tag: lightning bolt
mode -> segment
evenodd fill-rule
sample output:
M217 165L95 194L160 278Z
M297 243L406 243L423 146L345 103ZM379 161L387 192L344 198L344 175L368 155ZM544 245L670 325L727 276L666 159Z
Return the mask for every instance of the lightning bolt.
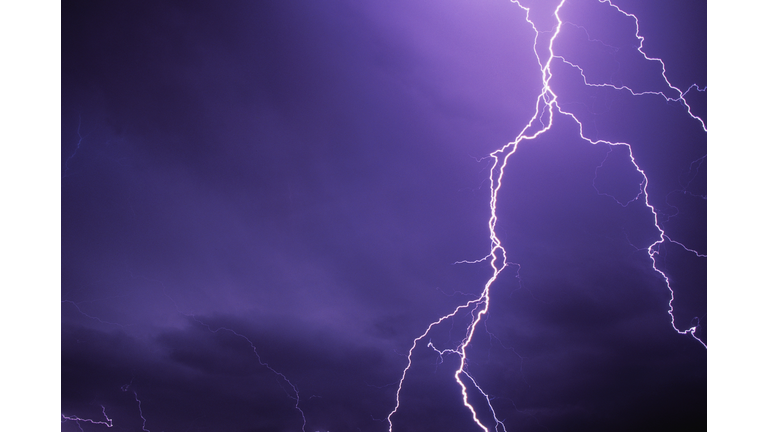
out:
M173 304L177 313L194 321L213 333L229 333L242 339L249 344L259 364L267 369L278 378L280 382L285 384L291 389L281 386L289 398L295 402L294 407L300 415L302 420L302 431L306 432L306 426L307 422L305 414L300 406L301 400L297 386L290 381L286 375L273 368L270 364L263 360L257 349L256 345L246 336L232 329L225 327L219 327L215 328L199 319L196 315L182 312L174 299L166 293L166 288L162 281L135 275L129 271L133 279L142 279L159 284L163 295ZM133 380L127 384L123 385L120 389L123 393L131 391L134 395L134 399L138 405L139 415L142 420L142 432L150 432L146 427L147 420L144 416L141 407L142 403L135 390L130 390ZM70 300L61 300L62 304L71 304L81 315L105 325L114 325L122 327L127 327L122 324L106 321L86 313L80 308L80 304ZM102 407L106 421L100 421L61 414L63 421L72 421L81 422L87 422L112 427L112 419L107 418L103 405Z
M305 432L307 420L303 411L299 406L300 402L299 391L297 387L282 373L276 370L261 358L254 343L247 337L229 328L221 327L214 329L209 325L201 321L193 315L182 314L192 319L213 333L226 332L230 333L246 341L250 346L257 359L258 363L262 366L266 368L276 376L278 377L291 388L291 392L286 391L287 396L295 402L294 408L298 411L302 419L302 431Z
M300 406L300 398L298 388L282 373L278 371L264 361L258 351L256 346L248 337L229 328L225 327L219 327L215 329L208 324L202 321L195 315L182 312L174 299L166 293L164 284L158 280L153 280L161 285L163 294L172 302L177 312L181 315L193 320L213 333L226 332L241 338L249 344L259 364L267 369L291 388L291 392L287 391L284 387L281 386L289 398L295 402L294 409L298 411L302 419L302 432L306 432L306 426L307 422L305 414Z
M213 328L208 324L200 320L196 315L182 312L176 302L166 291L165 285L160 281L147 278L143 278L161 284L163 295L172 302L178 314L191 319L213 333L226 332L238 337L248 343L256 357L259 364L267 369L273 374L290 387L291 391L286 390L285 387L281 386L289 398L295 402L294 408L300 414L302 421L302 432L306 432L306 426L307 422L305 414L300 405L301 400L297 386L290 381L287 376L275 369L263 360L257 349L256 345L246 336L230 328L224 327Z
M134 395L134 400L137 402L138 406L139 415L142 420L142 432L152 432L146 428L146 424L147 420L144 416L141 406L142 403L138 396L137 392L134 389L132 392ZM122 386L120 391L128 392L133 381L133 379L129 383Z
M96 425L102 425L110 428L114 426L113 419L108 417L105 406L101 405L103 415L106 420L96 420L88 418L82 418L77 416L61 414L62 419L62 423L69 421L75 421L81 431L84 431L80 422L90 423ZM141 409L142 401L139 399L138 394L135 390L131 390L134 396L134 400L138 405L139 416L142 421L142 432L152 432L146 428L147 419L144 417L142 407ZM133 378L130 382L120 387L121 392L129 392L131 386L133 382ZM121 426L117 425L119 429Z
M77 416L69 416L61 414L62 418L62 422L71 421L75 421L82 432L83 429L79 422L91 423L97 425L103 425L110 428L113 427L113 421L107 416L105 406L101 405L103 415L106 421L95 420L91 419L81 418Z
M90 319L97 321L102 324L109 325L113 325L121 327L126 327L125 325L117 323L107 321L103 320L98 317L90 315L86 313L80 308L80 304L75 302L71 300L62 300L61 302L62 304L66 303L74 306L80 314Z
M489 203L490 215L488 222L490 252L482 259L456 262L470 264L489 262L492 274L485 284L480 296L456 307L453 311L430 323L424 332L413 340L407 356L407 366L403 369L398 385L394 407L387 417L390 432L394 430L393 419L401 405L400 399L404 381L413 364L413 354L421 342L427 340L432 330L444 322L468 311L472 318L461 341L454 348L438 349L430 339L426 345L440 356L451 355L459 356L459 364L453 374L454 380L459 387L464 405L471 415L473 422L483 431L507 432L503 422L499 419L491 402L492 398L467 371L467 349L475 334L478 325L488 313L491 297L491 288L503 270L514 263L507 262L507 254L496 232L498 196L508 161L523 141L533 141L551 129L556 117L572 119L578 126L579 138L594 145L603 143L611 148L622 146L628 151L630 162L642 177L638 195L631 201L642 200L653 216L658 238L645 249L652 263L653 269L663 278L670 293L669 311L672 327L679 334L690 335L706 348L706 344L696 335L697 325L681 330L675 323L673 303L675 297L669 277L658 266L659 251L664 243L676 244L698 257L706 256L670 238L660 224L658 210L649 202L648 191L649 179L637 163L629 143L592 139L585 136L582 123L575 114L564 109L558 103L558 96L549 84L553 76L552 68L553 62L559 62L578 70L585 86L609 88L619 92L627 92L634 96L652 96L664 98L667 103L680 104L692 120L698 122L706 133L706 124L701 118L693 114L690 105L685 97L691 90L706 91L695 84L684 91L672 84L667 77L666 65L661 59L648 56L643 49L644 38L640 34L640 25L637 17L620 9L609 0L598 0L635 22L635 36L639 42L637 50L646 61L658 63L661 67L661 75L667 87L663 90L637 91L627 86L608 83L593 83L588 80L585 72L579 65L566 59L563 55L556 55L553 47L564 23L559 14L567 0L561 0L556 6L553 15L556 21L555 27L547 31L540 30L531 18L531 7L524 6L519 0L510 1L525 12L525 19L535 33L533 50L538 62L541 79L541 87L533 115L514 140L493 152L488 156L493 162L489 173L490 197ZM491 412L494 425L485 425L478 417L478 408L469 402L468 390L470 386L482 395L484 407Z

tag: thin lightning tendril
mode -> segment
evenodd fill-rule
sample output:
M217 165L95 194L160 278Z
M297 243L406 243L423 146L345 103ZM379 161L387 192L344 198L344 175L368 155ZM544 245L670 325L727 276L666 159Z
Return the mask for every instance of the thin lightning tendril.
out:
M138 395L136 391L133 391L135 399L138 404L138 406L139 414L143 422L142 425L142 431L146 432L150 432L147 428L146 430L146 425L147 419L143 416L143 412L141 408L141 400L139 400Z
M72 154L66 159L65 164L65 168L62 177L67 177L69 172L69 163L75 156L80 149L82 142L85 137L81 134L82 116L78 116L78 122L77 133L78 139L76 147Z
M514 141L508 143L490 154L493 161L489 176L490 186L490 214L488 225L491 244L490 253L481 259L459 261L454 264L464 263L470 264L488 261L493 271L480 296L456 307L453 311L431 323L422 334L415 338L408 353L407 364L401 375L396 394L394 409L388 414L389 432L393 431L393 417L401 406L400 398L405 378L413 363L413 353L421 341L427 338L433 328L454 317L461 311L469 309L472 318L465 335L456 348L439 350L429 340L427 347L437 352L441 359L444 354L458 355L460 362L453 375L461 391L464 406L468 409L475 424L485 432L492 430L478 419L477 408L468 401L468 388L463 377L482 395L495 423L493 427L494 432L506 431L503 421L498 419L491 402L492 398L467 371L467 351L479 323L488 312L490 303L490 289L500 274L508 265L506 251L496 233L498 194L501 188L505 168L511 155L515 153L520 143L526 140L534 140L551 129L556 113L569 117L578 125L580 138L592 144L605 144L611 146L626 146L633 167L643 176L640 185L641 191L633 201L644 197L644 205L653 213L655 227L658 231L658 239L645 249L652 262L653 269L663 278L670 293L669 312L673 329L681 335L689 334L706 348L706 344L696 335L697 325L681 331L676 325L673 306L674 294L669 277L658 266L657 260L662 244L666 242L673 243L700 257L706 256L670 238L661 227L657 210L650 204L648 194L648 177L636 162L630 144L585 138L582 124L573 113L565 111L557 102L557 96L550 86L550 81L553 75L551 67L555 59L579 70L585 85L592 87L609 87L615 90L629 92L634 96L654 95L663 97L666 101L682 104L689 117L701 124L703 131L707 131L705 121L693 114L685 96L692 90L707 91L694 84L684 92L670 83L666 75L666 67L661 59L650 57L643 51L644 38L640 34L638 18L633 14L625 12L609 0L600 0L635 22L635 36L639 41L638 51L647 61L658 62L662 69L661 74L669 90L673 91L675 96L669 97L662 91L636 91L626 86L617 86L605 83L595 84L588 81L582 68L554 52L553 46L563 24L559 14L566 0L562 0L557 6L554 13L557 23L548 42L546 59L542 59L537 50L540 38L545 32L540 31L530 17L531 8L521 5L519 0L510 0L514 4L525 11L525 19L535 32L533 50L540 67L542 88L537 99L536 111Z
M162 287L162 292L173 304L177 312L181 315L193 320L213 333L226 332L230 333L242 339L248 343L256 357L259 364L267 369L287 384L292 389L293 393L288 392L281 384L281 387L289 398L295 402L294 408L300 413L302 420L302 432L306 432L306 426L307 422L305 414L299 405L301 401L298 388L282 373L276 370L266 362L262 358L253 342L248 337L229 328L225 327L219 327L215 329L208 324L202 321L192 314L182 312L176 302L166 291L165 285L161 281L157 281Z
M166 293L166 289L164 284L158 280L141 277L143 279L161 284L163 294L172 302L177 312L181 315L193 320L213 333L227 332L242 339L248 343L256 357L259 364L266 368L282 381L290 387L290 391L281 385L281 387L289 398L295 402L294 408L300 413L302 420L302 431L306 432L306 426L307 422L305 414L299 405L301 401L298 388L282 373L276 370L266 362L262 358L255 345L248 337L229 328L223 327L214 328L199 319L196 315L182 312L174 299ZM105 411L104 414L107 422L85 419L74 416L67 416L62 413L62 421L76 421L79 427L79 422L87 422L95 424L101 424L112 428L112 420L108 418ZM73 305L79 313L86 317L97 321L103 324L115 325L125 327L124 325L105 321L97 317L89 315L81 310L78 303L70 300L62 300L62 304L67 303ZM139 414L143 422L142 429L143 432L150 432L146 427L147 419L143 416L143 412L141 406L141 402L136 391L133 391L135 401L138 403ZM128 392L132 384L132 380L131 382L122 386L120 391ZM138 277L131 274L132 277Z
M183 314L189 317L213 333L224 332L228 332L246 341L250 346L257 359L258 363L262 366L266 368L283 381L291 388L292 394L283 387L281 386L289 398L295 401L294 408L300 413L302 420L302 431L305 432L307 422L305 414L299 405L300 403L299 390L284 374L276 370L267 363L268 362L263 361L254 344L249 338L229 328L223 327L219 327L215 329L203 322L193 315Z
M258 363L262 366L266 368L276 376L286 383L292 390L292 394L281 385L281 387L289 398L295 402L294 408L300 413L302 420L302 432L306 432L306 426L307 422L305 414L299 405L301 401L298 388L282 373L276 370L266 362L262 358L253 342L249 338L244 335L239 333L232 329L224 327L219 327L214 329L208 324L203 322L194 315L182 312L174 299L165 292L165 285L159 281L155 281L161 284L163 293L173 304L177 312L181 315L190 318L213 333L228 332L246 341L250 346L257 359Z
M105 421L83 418L76 416L69 416L61 413L62 419L62 423L68 421L75 421L81 431L84 431L80 423L81 422L90 423L96 425L102 425L109 428L113 427L113 419L108 418L104 405L101 405L103 417L107 420ZM147 420L144 416L141 406L142 403L138 396L138 394L135 390L131 392L134 394L134 399L138 405L139 416L142 420L142 432L151 432L146 426ZM122 386L120 391L128 392L132 382Z
M86 313L80 308L79 304L73 301L69 300L62 300L61 303L67 303L73 305L77 310L80 314L86 317L99 322L100 323L108 325L114 325L122 327L126 327L124 325L117 323L105 321L95 316L90 315Z
M102 411L102 415L103 414L106 421L102 421L90 419L81 418L77 416L69 416L61 414L62 418L62 422L69 421L75 421L78 425L78 426L82 431L82 427L80 426L80 422L85 422L94 424L99 425L103 425L110 428L113 427L113 421L107 416L106 412L106 408L101 404Z
M142 432L150 432L146 427L147 420L144 416L141 406L142 402L138 397L137 391L133 390L134 398L138 405L139 416L142 420ZM128 392L129 389L132 383L133 379L132 378L131 382L122 386L121 389L124 392Z

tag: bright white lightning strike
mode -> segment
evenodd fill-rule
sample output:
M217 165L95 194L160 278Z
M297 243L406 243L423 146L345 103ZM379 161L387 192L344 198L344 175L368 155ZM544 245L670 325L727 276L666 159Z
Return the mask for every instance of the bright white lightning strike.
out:
M673 329L680 334L689 334L706 348L706 344L696 335L696 326L683 330L676 327L673 307L674 295L668 276L656 265L660 247L665 241L676 244L699 257L706 256L670 238L661 227L656 209L650 204L647 191L649 179L635 161L630 144L590 139L584 136L583 126L573 113L563 110L557 102L557 96L550 86L550 81L553 75L551 68L553 61L558 60L571 67L578 69L585 85L592 87L609 87L615 90L629 92L634 96L652 95L662 97L668 102L680 103L686 110L689 117L698 122L706 132L706 123L699 117L694 115L685 97L691 90L706 91L694 83L684 92L670 83L666 75L666 67L661 59L649 57L643 50L644 37L640 36L639 22L635 15L625 12L608 0L599 0L635 22L635 36L640 42L637 50L647 61L658 62L662 69L661 74L668 89L676 95L670 98L661 91L650 91L638 92L627 86L617 86L606 83L595 84L588 81L582 68L554 52L553 45L560 32L563 22L559 14L565 0L559 3L554 12L557 23L553 31L541 32L530 18L530 8L524 6L517 0L510 1L526 12L526 20L535 33L533 50L539 63L541 78L541 88L534 113L527 124L515 139L488 155L494 161L489 175L490 187L490 215L488 224L491 247L489 254L483 259L458 262L471 264L486 261L490 262L493 273L486 283L480 296L457 307L450 313L431 323L421 335L414 339L408 354L408 361L399 381L394 409L388 414L389 432L393 431L392 419L401 405L400 396L406 376L412 365L412 355L418 344L428 336L434 327L457 315L461 311L469 311L473 319L467 327L465 336L456 348L439 350L430 342L426 345L441 355L458 355L460 362L453 375L461 391L464 406L468 409L475 424L485 432L489 432L492 428L495 432L506 431L503 421L498 419L491 402L491 398L466 370L467 348L471 342L478 325L489 309L491 288L501 272L509 265L506 259L506 252L496 233L498 192L501 188L505 168L510 157L524 140L533 140L551 129L556 114L569 117L578 124L580 138L592 144L603 144L626 147L633 166L642 175L641 190L635 200L644 197L645 206L652 212L659 238L645 249L653 264L653 269L662 276L670 292L669 313ZM465 378L479 392L483 395L487 408L492 414L495 424L491 427L485 425L478 419L477 408L469 402ZM537 48L541 38L550 33L545 58L540 57Z

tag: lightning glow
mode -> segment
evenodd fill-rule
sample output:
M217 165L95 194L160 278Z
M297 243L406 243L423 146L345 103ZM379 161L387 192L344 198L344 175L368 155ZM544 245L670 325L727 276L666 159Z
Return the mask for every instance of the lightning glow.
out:
M498 198L507 163L522 142L534 140L551 129L556 117L561 119L570 118L578 125L579 138L594 145L625 146L634 169L642 176L637 196L629 202L642 200L653 216L658 235L657 239L645 249L652 263L653 269L663 278L670 293L669 311L672 327L680 335L690 335L706 348L706 344L696 334L697 325L682 330L676 325L673 304L675 298L669 277L658 267L660 249L664 243L672 243L699 257L706 256L670 238L660 224L658 211L649 201L648 190L649 178L636 161L629 143L592 139L585 136L582 123L575 114L564 109L558 103L558 96L549 84L553 76L552 66L554 62L560 62L578 70L586 87L606 87L621 92L628 92L634 96L656 96L664 98L668 103L680 104L690 118L699 123L706 133L705 121L692 113L690 105L685 97L691 90L704 91L696 83L684 91L673 85L667 77L666 65L661 59L648 56L643 49L644 38L640 34L640 26L637 16L624 11L609 0L598 0L626 17L633 19L635 24L635 37L639 42L637 50L646 61L658 63L661 68L661 76L666 84L666 89L650 91L636 91L628 86L589 82L583 69L563 55L555 53L554 44L565 22L560 18L560 11L567 0L560 1L553 13L557 23L552 30L540 30L531 18L531 7L524 6L519 0L510 1L525 12L525 19L535 33L533 48L540 69L541 87L533 115L514 140L488 155L493 161L489 176L490 193L488 226L491 251L483 258L476 260L464 260L456 263L473 264L488 261L493 272L479 297L458 306L452 311L429 324L424 332L413 340L409 351L407 364L402 372L396 394L394 407L387 417L390 432L394 430L393 420L402 404L400 397L406 377L413 364L413 353L436 326L457 316L460 311L469 311L472 317L462 340L454 348L438 349L430 340L426 346L437 352L441 359L445 355L457 355L460 363L452 376L459 387L463 402L477 427L485 432L493 431L506 431L504 424L497 416L491 401L491 397L467 371L467 348L472 341L478 325L488 312L491 299L491 289L502 271L512 263L507 263L507 254L496 232ZM492 413L494 424L486 426L478 417L478 408L469 402L468 385L483 395L485 408ZM615 199L618 204L624 206L628 204Z
M221 419L215 410L240 410L226 405L227 401L222 402L212 396L229 395L232 388L224 386L230 382L216 376L217 370L212 372L206 366L221 356L198 358L200 352L216 344L205 344L223 336L229 339L234 335L241 340L231 339L237 354L244 356L247 364L264 373L270 380L274 379L270 386L277 383L282 392L274 388L275 394L266 391L258 395L260 401L273 399L260 406L253 404L256 421L263 415L265 424L268 422L281 422L286 430L299 431L299 418L301 418L301 432L316 430L314 417L341 417L346 409L350 418L348 424L352 424L353 415L370 414L371 421L379 422L375 428L392 432L400 428L407 429L403 424L407 409L411 403L407 396L411 387L408 386L418 373L420 354L425 351L431 359L437 358L436 371L446 372L445 379L453 397L434 402L452 404L448 407L441 405L437 408L445 412L453 407L468 425L470 420L475 425L461 429L480 430L484 432L512 432L513 427L505 417L507 411L525 413L517 408L521 402L516 396L507 397L492 391L492 385L485 381L482 372L490 373L491 369L481 371L477 366L481 360L477 354L482 348L477 348L482 343L495 348L496 342L504 349L521 359L519 368L520 375L523 371L523 359L529 360L518 353L526 354L521 348L504 345L508 339L501 340L491 331L494 330L493 318L488 317L494 315L501 302L499 292L510 276L515 276L520 283L519 289L525 289L523 279L528 269L522 269L517 260L517 245L507 244L503 233L506 204L503 193L509 192L517 161L525 157L525 150L517 152L523 144L524 150L540 144L544 136L558 135L558 128L564 124L568 125L573 140L584 147L599 146L594 153L602 152L586 168L586 193L596 195L595 202L602 205L617 207L617 212L622 211L621 207L632 209L624 213L642 219L642 228L649 228L649 232L642 230L643 240L631 239L626 231L626 243L637 249L635 251L621 244L618 248L632 258L621 257L634 266L640 256L645 271L644 279L649 275L661 293L655 310L658 311L658 320L672 339L689 340L691 337L706 349L706 337L701 334L707 328L699 325L698 317L694 317L689 325L683 325L688 318L682 319L681 308L675 297L684 298L685 291L677 285L676 274L665 261L668 256L670 263L683 254L689 261L707 259L706 251L676 232L672 223L677 222L674 218L684 214L687 208L675 201L685 195L685 199L706 200L706 193L697 189L698 181L693 182L706 169L706 155L690 155L684 162L674 161L682 167L682 173L677 179L671 178L671 186L659 194L659 179L652 170L659 167L652 166L644 158L643 148L631 138L606 137L597 133L597 121L594 129L569 102L571 94L558 86L565 75L579 89L588 89L591 92L614 95L622 100L651 101L652 104L663 105L678 116L699 134L707 134L706 116L691 107L698 108L697 97L707 91L706 85L679 83L666 77L668 68L662 59L646 54L645 38L641 36L641 21L634 15L623 10L612 2L619 0L585 0L610 12L612 16L621 20L623 35L632 40L632 32L636 41L629 44L633 61L643 62L648 67L642 70L652 70L655 86L650 88L629 81L627 84L615 79L602 77L597 79L590 68L590 63L565 50L563 41L576 32L579 41L589 41L589 48L598 47L604 52L609 52L615 55L620 49L610 45L612 39L601 37L591 29L568 21L575 2L574 0L511 0L501 6L513 8L518 19L510 25L517 25L532 38L524 40L531 43L526 49L530 49L536 58L528 58L531 71L535 73L530 103L522 108L526 109L521 122L514 127L521 126L494 143L499 146L489 153L485 150L482 152L486 156L477 160L486 165L482 168L482 182L475 182L474 194L481 188L484 202L472 209L479 210L483 219L477 225L486 231L479 236L483 244L480 253L471 253L469 258L461 259L453 263L455 265L467 265L473 268L483 268L482 278L475 283L454 287L452 284L444 292L442 288L437 288L445 297L452 297L444 301L452 303L438 312L429 315L424 322L418 324L418 329L402 330L405 325L410 325L409 321L403 324L403 327L378 328L381 321L386 321L387 326L394 315L389 315L389 310L378 310L372 315L363 317L368 310L356 309L352 314L347 308L356 307L364 302L355 302L318 311L317 315L310 315L305 321L299 320L296 327L277 334L287 337L275 343L275 349L291 345L296 341L303 341L304 339L291 339L291 333L308 322L323 325L326 321L320 321L321 319L330 321L328 344L323 339L313 340L315 344L299 352L312 354L294 360L297 363L312 363L312 368L305 370L303 376L297 366L287 368L263 349L265 343L246 329L253 327L231 325L225 320L212 319L218 315L210 310L226 311L229 313L234 300L244 303L262 301L263 304L250 308L234 309L246 312L241 313L254 314L273 306L276 312L283 314L278 318L287 320L300 316L319 302L346 295L347 281L338 288L334 286L327 291L318 290L303 299L304 303L294 308L284 308L280 302L271 303L272 299L279 299L287 304L295 298L296 292L286 290L285 297L278 290L282 285L268 285L273 280L285 277L280 271L285 258L272 250L272 245L267 240L241 255L242 261L234 261L231 257L246 250L238 247L243 245L250 247L251 233L267 232L273 219L281 215L281 207L270 213L268 197L272 198L272 193L264 195L264 219L257 219L258 223L264 224L251 232L249 225L241 234L231 235L230 226L238 227L237 223L232 223L233 217L239 222L242 215L249 216L258 209L255 207L241 207L239 202L229 207L229 201L233 195L217 194L234 183L218 183L218 171L219 165L228 167L229 159L221 158L221 164L212 167L210 172L196 173L198 159L182 159L189 152L180 144L185 137L179 137L179 143L174 142L168 149L160 148L157 157L180 158L179 166L166 170L165 161L150 159L146 166L128 167L113 184L108 184L102 189L94 188L96 191L77 191L68 203L72 208L81 208L79 205L85 198L93 198L92 200L116 191L124 195L114 194L114 202L88 203L89 206L83 209L97 208L97 204L104 208L94 213L93 218L78 220L77 224L73 223L73 237L82 233L85 236L79 242L71 241L72 247L68 249L83 255L73 254L71 260L75 264L69 278L76 281L81 276L79 273L88 274L90 261L101 262L87 259L90 255L103 254L109 257L103 260L106 262L125 258L126 266L137 265L151 275L157 273L167 275L172 269L181 289L189 296L189 305L182 312L160 281L131 274L131 281L104 288L104 294L95 299L92 295L60 300L62 308L71 319L71 333L66 335L72 341L71 353L68 352L71 371L66 371L71 377L67 384L74 387L82 383L100 391L104 386L111 385L97 374L88 374L87 368L92 364L105 369L104 373L124 373L128 368L139 376L145 376L148 381L168 371L169 381L157 383L164 386L172 380L169 385L183 385L186 390L190 385L205 391L206 387L197 384L208 379L217 386L210 398L200 397L201 392L186 392L200 401L200 407L205 403L205 409L200 408L201 417L208 416L207 421L218 422ZM117 387L125 405L120 410L108 402L103 393L72 392L72 403L79 403L80 408L71 408L74 405L62 404L61 421L62 427L74 430L75 425L81 430L117 427L117 429L141 430L142 432L150 432L146 424L157 430L161 429L164 419L157 414L167 410L167 416L176 414L173 409L163 410L163 406L172 407L159 397L152 398L152 387L142 385L137 392L131 383L119 387L124 381L122 375L112 388L117 393ZM369 396L372 402L365 401L359 404L363 408L351 414L357 401L349 402L356 395L344 387L345 381L359 383L362 379L354 374L350 366L364 364L367 359L378 355L377 361L386 356L380 355L381 347L389 347L381 342L392 343L403 331L408 331L404 337L407 344L407 355L400 358L395 369L385 369L385 365L365 379L388 383L386 386L366 385L380 390L369 390L385 400L383 403ZM96 146L88 146L89 140L96 142L96 131L88 133L90 128L83 125L81 134L82 119L78 118L77 133L74 135L76 146L63 160L63 177L68 177L66 184L75 187L81 187L76 183L81 180L84 185L92 177L85 175L86 170L77 168L88 160ZM320 396L308 396L327 381L313 381L306 377L320 368L324 363L314 361L332 351L329 368L321 371L328 376L327 371L339 370L330 368L342 366L347 368L332 378L340 378L332 383L337 394L322 394L324 399L318 400L314 406L312 399ZM628 185L623 184L620 194L602 186L604 177L598 176L611 170L611 165L616 158L622 158L621 165L633 180ZM257 272L249 273L252 264L246 260L258 255L248 255L251 251L275 259L259 263L260 269L275 263L275 275L265 274L263 277L263 285L260 278L258 283L246 284L242 282ZM181 208L186 213L201 202L199 213L195 213L190 220L201 224L179 223L178 230L163 234L161 231L177 214L174 212ZM99 311L96 306L101 303L87 303L116 298L107 295L120 290L137 290L127 297L124 307L118 303ZM356 338L353 345L346 344L364 332L342 332L349 323L360 323L360 328L366 331L369 329L363 326L376 324L374 335L358 344ZM183 266L171 267L171 270L164 267L169 264L164 258L158 258L165 252L174 259L189 253L184 247L188 245L192 254L199 253L200 256L192 256ZM287 231L280 230L294 230L294 223L304 223L304 218L291 219L283 226L281 223L274 224L275 239ZM174 180L186 175L197 182L192 185L175 185L173 181L164 182L170 186L155 188L155 180ZM221 267L232 272L224 276L232 278L225 283L208 285L210 280L216 281L217 272ZM75 343L93 340L115 340L114 347L105 347L105 344L91 344L75 348ZM230 237L237 240L238 244L225 251L224 257L215 257L219 247L230 241ZM290 256L284 274L300 273L302 269L293 265L294 257ZM328 280L336 281L336 269L340 273L349 271L340 260L339 268L328 271ZM334 232L325 233L314 243L308 245L308 252L318 245L325 246L326 235L330 238ZM209 197L215 208L220 203L220 212L205 214L203 207L209 203L207 200ZM115 273L109 266L100 270L93 278L106 278ZM136 147L138 156L143 156L143 147L156 144L148 132L147 142ZM274 399L282 402L284 411L263 414L273 406ZM322 258L311 262L310 271L318 267L324 271L326 262ZM211 194L198 201L198 187L211 186L206 191ZM102 167L94 171L94 176L108 180L111 179ZM361 351L347 356L339 347L358 347ZM196 275L202 275L199 286L194 286L187 292L187 286ZM298 199L294 207L293 198L287 197L291 203L290 211L304 211ZM204 262L199 272L196 270L188 275L181 273L187 271L187 267ZM221 226L222 231L206 232L205 235L199 235L202 229ZM127 183L142 174L142 183L138 186ZM308 157L301 160L301 168L315 162ZM177 317L170 306L161 297L166 296L174 304ZM137 217L133 207L134 203L137 209L151 209L157 213L140 211ZM448 340L442 338L442 331L450 326ZM172 129L164 124L157 127L160 133ZM328 184L336 185L347 177L333 177L333 183ZM109 360L128 358L113 367ZM167 123L175 127L177 118L168 117ZM253 287L255 292L244 297L237 297ZM189 187L188 195L176 193L184 187ZM585 269L585 273L579 273L578 277L592 274L593 269ZM348 314L349 321L338 320L338 315ZM106 243L110 254L104 253L99 248ZM86 211L71 213L74 221L74 217L85 215ZM140 278L154 283L135 283L134 279ZM192 338L204 335L202 345ZM189 421L190 428L198 427L196 420ZM98 157L111 158L112 150ZM275 155L265 151L264 161ZM460 216L475 217L474 210ZM200 305L216 297L211 303L217 306ZM655 331L655 328L642 327L645 332ZM326 204L319 195L317 205ZM135 318L126 318L127 314L136 312ZM608 234L612 241L621 235ZM456 259L453 251L450 252L450 262ZM491 363L491 348L488 349L488 363ZM252 390L260 392L244 385L246 394ZM432 225L432 218L423 218L425 222ZM384 109L376 106L370 109L377 112ZM133 357L129 351L135 347L137 352ZM253 421L250 417L245 420L236 420L244 423ZM293 281L285 284L289 289L293 288ZM272 239L271 233L265 234L264 239ZM558 342L571 343L570 340L558 339ZM154 150L148 151L150 157L155 157ZM273 194L277 201L280 188ZM102 216L108 219L100 226ZM245 399L245 404L258 398ZM127 106L125 111L133 110L135 107ZM286 249L294 244L286 241ZM412 266L420 272L424 267ZM255 359L247 351L249 345ZM297 235L297 244L304 240ZM233 382L241 379L236 373ZM101 405L101 414L97 411L102 401L105 405ZM603 149L607 151L601 163ZM156 215L161 216L157 222L153 220ZM149 241L144 236L156 236ZM355 280L348 284L357 287ZM588 183L592 179L593 192ZM383 269L387 264L384 261L380 264ZM669 68L674 79L674 68ZM440 209L432 204L429 209ZM599 260L594 260L597 265L603 265ZM477 277L476 273L469 274L471 278ZM373 363L374 368L384 363ZM353 49L347 55L357 54ZM618 55L612 59L618 64ZM304 179L302 176L295 179L298 182ZM252 219L242 218L250 224ZM117 246L107 244L108 239ZM209 280L205 272L211 271ZM82 164L75 163L84 157ZM258 86L267 81L257 81ZM406 348L397 349L402 354ZM173 371L183 371L173 376ZM502 365L509 371L509 364ZM297 91L297 99L303 96ZM211 132L211 138L219 132ZM487 179L488 195L485 195ZM670 331L667 325L681 337ZM142 353L141 347L149 347ZM333 355L339 354L339 359L333 358ZM328 213L329 219L336 214ZM339 221L333 220L334 228ZM528 384L525 376L521 381ZM186 163L189 162L191 168L187 169ZM133 214L133 219L124 216ZM193 234L196 237L186 242ZM95 289L88 288L89 292L95 292ZM195 289L203 295L197 296ZM271 327L263 331L274 331ZM249 199L252 195L242 194ZM447 117L433 117L439 120ZM293 124L290 118L286 124ZM419 124L433 124L421 121ZM258 291L264 286L264 293ZM88 380L79 379L85 375ZM141 428L139 429L139 418L141 418ZM178 150L172 146L179 144ZM417 163L416 169L423 167ZM183 415L186 422L187 411ZM307 221L313 216L310 212ZM373 248L377 243L370 242ZM300 397L299 387L303 390ZM382 31L382 40L386 34ZM239 148L233 154L239 154ZM532 420L538 421L532 414ZM137 126L138 131L144 126ZM176 406L183 406L178 401ZM165 420L167 426L171 421ZM285 175L295 174L292 171ZM490 308L493 299L493 310ZM347 57L339 57L340 61ZM389 291L381 295L389 295ZM362 372L370 372L370 368ZM438 232L438 235L443 235L443 232ZM314 260L314 255L308 254ZM531 296L536 301L540 299ZM151 373L141 371L151 370ZM103 239L96 236L103 235ZM317 279L324 283L324 279ZM398 313L405 313L398 309ZM594 177L591 177L594 168ZM121 418L127 416L128 420ZM691 342L697 348L697 344Z

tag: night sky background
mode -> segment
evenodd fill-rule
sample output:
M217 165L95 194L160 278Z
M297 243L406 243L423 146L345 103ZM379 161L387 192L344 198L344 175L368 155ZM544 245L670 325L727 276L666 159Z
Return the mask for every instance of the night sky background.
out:
M305 431L385 431L410 346L429 324L480 294L492 271L487 263L455 264L483 258L489 251L489 154L515 138L534 114L542 80L533 47L535 34L518 5L503 0L367 1L170 1L61 2L61 431L108 431L107 426L68 418L104 420L103 410L118 431L301 431L305 415ZM652 213L638 196L642 176L633 169L626 148L585 142L574 119L556 114L552 129L535 141L525 141L509 160L499 195L497 232L511 264L493 285L490 311L471 344L467 369L491 398L508 431L600 431L705 430L707 423L707 349L691 336L676 333L668 313L670 292L645 251L659 236ZM656 95L634 96L625 91L588 87L575 69L556 59L551 84L561 106L581 119L586 137L631 144L636 163L647 173L647 193L669 238L707 254L707 134L682 106ZM565 23L553 50L583 68L588 80L673 95L662 79L660 64L641 59L633 21L598 0L569 0L559 12ZM459 341L469 318L463 313L435 329L416 349L392 422L395 431L476 431L453 377L457 356L438 356L425 342L444 348ZM616 5L638 16L646 54L664 59L668 80L680 89L707 85L706 8L702 1L643 1L616 1ZM697 335L707 342L707 261L667 241L657 257L675 292L675 321L682 330L698 324ZM529 2L532 20L542 29L554 26L554 1ZM691 91L691 111L706 122L706 92Z

